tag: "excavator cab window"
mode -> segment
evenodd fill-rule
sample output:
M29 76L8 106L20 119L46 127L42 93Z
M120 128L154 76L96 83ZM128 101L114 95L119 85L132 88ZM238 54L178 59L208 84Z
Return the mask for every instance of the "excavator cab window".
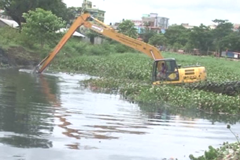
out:
M175 60L173 59L162 59L154 62L153 67L152 80L155 81L178 81L179 79L179 74L177 65Z

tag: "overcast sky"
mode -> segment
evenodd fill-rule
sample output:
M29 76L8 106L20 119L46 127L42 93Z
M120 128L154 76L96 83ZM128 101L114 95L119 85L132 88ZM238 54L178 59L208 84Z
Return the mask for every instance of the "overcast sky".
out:
M92 0L93 4L99 7L98 8L106 11L105 18L105 23L107 24L117 22L123 19L141 19L142 14L156 13L160 16L169 18L169 24L175 24L188 23L191 25L195 25L199 26L202 23L206 25L213 24L211 20L218 19L226 19L233 23L240 23L240 0ZM73 6L77 7L81 6L82 0L63 0L67 5L68 7Z

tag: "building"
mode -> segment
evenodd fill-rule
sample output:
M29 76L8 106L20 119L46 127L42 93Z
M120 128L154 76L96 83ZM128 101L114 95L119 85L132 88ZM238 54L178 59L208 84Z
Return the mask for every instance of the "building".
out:
M1 19L4 13L4 10L0 9L0 15Z
M159 33L164 33L167 28L168 28L169 24L169 18L163 17L159 17L157 13L152 13L148 14L143 14L142 17L142 21L141 26L137 27L139 29L137 30L142 30L142 29L147 27L150 30L155 31Z
M217 25L213 24L208 26L210 27L208 28L212 29L216 29Z
M163 17L159 17L157 13L152 13L148 14L143 14L141 20L131 20L134 24L134 25L137 30L138 34L139 34L143 33L146 28L147 28L152 31L155 31L159 33L165 33L165 32L169 25L169 18ZM112 27L116 29L120 22L118 22L114 24L115 25Z
M7 19L0 18L0 27L3 27L8 26L14 28L18 28L19 25L18 24L16 21Z
M131 20L134 24L135 28L136 28L138 33L141 33L144 28L143 21L141 20Z
M157 13L152 13L148 14L143 14L142 16L142 20L144 24L150 27L154 27L156 28L158 27L162 29L167 29L169 24L169 18L163 17L159 17Z
M240 24L234 24L233 26L233 30L239 32L240 30Z
M86 36L76 31L71 35L74 37L86 38L84 37ZM58 33L64 33L64 34L69 30L66 28L62 28L59 30L55 32Z
M11 19L11 17L7 15L6 15L4 10L0 9L0 18L5 19Z
M240 24L233 24L233 31L238 32L240 31L239 28L240 30ZM208 26L211 28L209 29L216 29L217 27L217 25L213 24Z
M183 23L181 24L184 28L189 29L191 29L195 27L193 25L189 25L189 23Z
M235 59L240 59L240 53L238 52L229 51L227 50L228 51L223 51L221 54L222 57L225 57Z
M169 18L163 17L159 17L157 13L151 13L149 14L144 14L142 15L142 19L140 20L130 20L134 23L136 30L137 28L138 33L142 33L142 31L146 28L148 28L150 30L155 31L159 33L162 32L160 33L165 33L165 31L168 27L169 23Z
M101 10L96 6L98 5L94 5L91 1L87 0L84 0L82 4L82 9L83 13L85 11L89 12L92 16L103 22L104 22L105 12L106 11Z

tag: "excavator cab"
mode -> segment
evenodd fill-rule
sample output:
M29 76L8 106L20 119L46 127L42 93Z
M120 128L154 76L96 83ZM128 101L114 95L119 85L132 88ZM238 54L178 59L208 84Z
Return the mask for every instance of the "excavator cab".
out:
M174 58L171 58L167 59L155 60L153 64L152 80L153 82L160 81L164 81L168 82L175 81L179 81L179 74L178 67Z

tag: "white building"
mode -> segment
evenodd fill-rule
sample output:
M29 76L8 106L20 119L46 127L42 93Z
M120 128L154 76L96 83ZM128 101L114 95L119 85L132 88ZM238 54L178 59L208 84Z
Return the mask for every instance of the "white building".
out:
M17 22L13 20L6 19L0 18L0 27L9 26L13 28L17 28L19 26Z

